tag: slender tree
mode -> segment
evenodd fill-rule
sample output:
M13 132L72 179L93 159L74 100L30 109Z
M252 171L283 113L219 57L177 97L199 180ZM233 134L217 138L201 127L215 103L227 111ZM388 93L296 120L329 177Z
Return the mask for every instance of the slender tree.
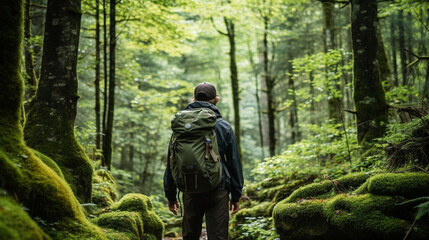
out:
M96 54L95 77L94 81L95 89L95 105L96 131L96 149L101 149L101 126L100 103L100 80L101 76L100 69L101 59L100 55L101 53L100 44L101 46L100 37L100 6L99 0L96 0L95 4L96 10L96 39L95 37L96 45Z
M105 144L106 146L106 140L105 136L106 128L106 124L108 100L107 98L108 96L108 64L108 60L107 55L108 57L107 48L108 44L107 35L108 37L107 28L107 5L106 0L103 0L103 54L103 65L104 81L103 102L102 123L102 133L103 131L102 139L102 143L103 155L104 153L104 149L106 149ZM105 156L102 159L102 166L106 166Z
M274 101L274 97L273 92L275 84L275 78L271 74L269 65L268 50L268 42L269 20L269 16L263 16L264 27L263 40L262 39L263 47L262 53L263 61L263 66L264 78L266 87L265 94L266 92L267 106L268 125L269 143L269 148L270 156L274 156L277 143L276 142L277 140L275 135L276 129L275 121L276 115L276 107Z
M323 38L324 52L326 53L337 48L335 40L337 36L336 35L334 17L335 19L334 10L334 3L330 1L322 1L323 17ZM328 101L328 108L329 118L333 120L338 123L341 121L341 99L336 92L338 92L340 88L339 84L336 81L336 79L329 79L328 76L332 73L336 73L336 66L331 66L327 64L325 67L327 83L326 82L329 96Z
M230 58L230 73L232 92L234 111L234 132L241 159L242 159L241 143L240 116L239 102L240 98L239 86L238 73L236 61L236 55L235 32L235 25L232 19L224 17L224 21L226 28L226 33L220 30L215 26L213 18L211 20L215 29L222 35L226 36L229 41L230 50L229 54Z
M24 42L25 68L27 76L26 77L26 83L27 83L30 90L28 96L25 98L29 99L34 96L37 86L37 76L36 76L34 60L32 51L31 50L31 42L30 42L32 35L31 30L31 26L30 7L31 3L30 0L26 0L25 3L25 11L24 15L25 19L24 26Z
M355 104L358 142L362 144L369 142L375 138L383 136L385 132L385 125L388 120L388 107L385 98L385 94L380 80L377 59L377 2L372 0L351 0L351 18L353 53L353 72L354 100Z
M90 202L92 187L92 166L83 149L77 141L74 132L74 125L78 98L78 84L76 67L77 63L81 16L81 7L80 0L67 0L59 1L49 0L47 9L42 63L40 80L36 95L28 114L28 119L25 128L25 140L29 146L54 159L61 169L66 179L81 202Z
M106 126L104 134L105 138L103 153L105 166L110 170L111 169L112 155L112 148L113 126L114 116L115 94L115 73L116 63L115 59L116 43L116 1L112 0L110 3L110 25L109 32L110 36L109 49L109 89L108 100L107 105L108 105Z

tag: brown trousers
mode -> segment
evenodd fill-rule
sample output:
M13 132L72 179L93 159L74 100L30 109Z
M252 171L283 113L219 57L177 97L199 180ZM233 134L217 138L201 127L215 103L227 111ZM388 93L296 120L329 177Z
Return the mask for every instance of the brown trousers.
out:
M184 240L198 240L201 234L203 217L205 213L208 239L211 240L227 240L228 238L229 205L228 191L224 190L216 190L202 194L188 194L184 193L183 196L184 213L182 225L183 237Z

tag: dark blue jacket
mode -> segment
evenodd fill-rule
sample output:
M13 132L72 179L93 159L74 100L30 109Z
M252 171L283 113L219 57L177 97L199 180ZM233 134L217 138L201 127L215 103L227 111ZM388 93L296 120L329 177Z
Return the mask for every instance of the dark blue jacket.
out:
M217 122L215 130L218 144L219 152L222 159L223 168L222 177L222 181L219 187L225 187L231 194L231 202L238 202L242 194L243 182L242 166L239 158L239 154L233 130L230 124L226 121L222 119ZM166 198L171 202L176 201L177 188L174 182L169 164L170 150L168 150L167 165L164 176L164 189ZM208 108L214 111L218 119L222 117L217 107L207 102L198 101L188 105L185 109L198 108Z

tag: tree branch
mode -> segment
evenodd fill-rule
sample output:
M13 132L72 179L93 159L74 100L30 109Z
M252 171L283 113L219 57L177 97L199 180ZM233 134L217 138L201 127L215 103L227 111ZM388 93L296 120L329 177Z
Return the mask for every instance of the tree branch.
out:
M210 17L211 22L215 30L222 35L227 36L228 36L228 34L223 32L217 28L212 17Z

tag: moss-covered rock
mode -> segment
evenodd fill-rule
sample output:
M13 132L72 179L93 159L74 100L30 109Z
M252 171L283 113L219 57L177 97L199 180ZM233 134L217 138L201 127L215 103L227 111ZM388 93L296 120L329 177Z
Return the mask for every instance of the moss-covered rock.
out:
M410 198L428 195L429 183L429 174L419 173L403 173L399 174L389 173L381 173L371 177L359 174L353 176L349 175L332 181L308 185L297 190L288 198L278 203L274 208L273 215L276 229L282 239L402 239L410 228L414 219L415 209L409 206L400 203ZM412 228L410 239L425 239L429 231L427 219L416 222L418 227ZM339 189L338 183L347 193L338 194L331 186L336 184L335 189ZM361 184L357 190L351 191Z
M0 196L0 239L5 240L46 240L51 239L42 230L21 207L15 201L10 198L4 196Z
M429 196L429 174L421 173L385 173L372 177L367 183L366 187L366 191L372 194L379 195L396 196L400 196L408 198L414 198L422 196ZM364 191L365 189L360 189L360 191Z
M154 213L153 208L150 198L142 194L136 194L128 194L123 197L116 203L111 206L111 210L116 211L130 211L140 213L143 223L144 234L145 238L157 239L161 239L164 228L163 224L159 217Z
M111 212L105 213L99 216L94 222L94 223L103 228L116 230L118 232L125 233L124 236L131 237L130 239L143 239L143 233L144 231L142 219L140 214L133 212L120 211L118 212ZM107 235L116 235L114 234L108 233Z

